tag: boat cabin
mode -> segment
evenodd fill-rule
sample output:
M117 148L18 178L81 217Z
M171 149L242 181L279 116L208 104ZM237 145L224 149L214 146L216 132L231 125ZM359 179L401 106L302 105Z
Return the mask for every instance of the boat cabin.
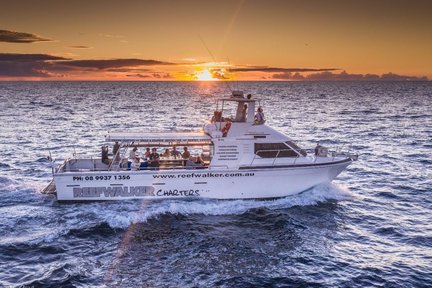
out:
M223 98L217 101L216 108L211 118L204 126L202 132L192 133L181 133L177 132L163 133L141 132L110 132L106 137L107 142L115 143L115 150L102 146L102 158L92 159L69 159L60 167L61 171L95 171L146 170L190 169L248 169L273 167L297 164L308 161L306 152L295 144L293 140L266 125L263 111L259 104L259 100L254 99L250 94L246 96L240 91L234 91L231 97ZM145 148L156 149L157 157L153 157L145 153ZM109 154L109 150L114 152ZM187 149L188 153L184 153Z

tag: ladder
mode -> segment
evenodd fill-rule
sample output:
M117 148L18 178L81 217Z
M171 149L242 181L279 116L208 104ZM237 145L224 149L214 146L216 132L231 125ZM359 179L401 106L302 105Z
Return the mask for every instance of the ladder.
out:
M122 168L121 165L122 162L126 155L128 151L129 147L126 142L121 142L120 145L120 147L117 152L116 155L113 155L113 159L110 164L108 170L111 171L118 171Z

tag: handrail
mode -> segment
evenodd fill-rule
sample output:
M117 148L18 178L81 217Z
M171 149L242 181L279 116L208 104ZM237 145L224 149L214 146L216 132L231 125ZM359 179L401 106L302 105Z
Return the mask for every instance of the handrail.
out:
M58 166L55 170L55 173L57 173L62 170L64 170L64 169L66 162L67 161L64 162Z
M270 150L257 150L254 154L254 156L250 164L251 167L256 158L257 160L256 156L260 156L256 154L258 154L261 152L277 152L276 156L267 158L268 159L274 158L273 159L272 166L274 166L274 164L279 156L280 152L287 151L293 151L298 155L296 156L280 157L283 158L294 158L305 157L301 155L296 150L292 149L272 149ZM265 158L259 158L262 159L267 159ZM295 161L294 164L296 161L295 159Z
M112 170L113 169L113 165L117 166L115 167L118 171L121 167L120 166L122 162L122 160L128 151L129 147L129 145L125 144L124 145L125 141L122 141L115 155L113 155L113 158L110 164L109 165L108 170Z
M272 166L274 166L274 164L280 153L280 149L277 153L277 154L273 161Z
M132 170L129 168L122 168L116 171L151 171L180 170L201 170L205 169L209 170L210 166L208 165L204 165L206 166L184 166L162 167L142 167L141 166L139 170ZM111 170L100 168L99 169L95 168L96 169L70 169L67 171L63 171L66 172L93 172L97 171L106 172L113 172L113 170ZM211 166L214 167L225 167L229 169L227 165L220 165L216 166Z

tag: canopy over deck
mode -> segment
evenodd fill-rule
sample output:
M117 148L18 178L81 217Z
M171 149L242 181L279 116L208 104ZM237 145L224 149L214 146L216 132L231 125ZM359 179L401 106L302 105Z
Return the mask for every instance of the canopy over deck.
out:
M239 102L250 103L259 101L259 99L253 99L241 98L235 97L232 97L228 98L223 98L216 100L219 102L223 102L221 101L228 102Z
M144 132L111 132L106 136L106 141L116 142L115 141L124 143L125 145L144 146L156 145L160 146L185 145L210 145L212 142L211 137L203 133L192 133L194 132L183 133L175 132L177 133L170 132L166 133Z

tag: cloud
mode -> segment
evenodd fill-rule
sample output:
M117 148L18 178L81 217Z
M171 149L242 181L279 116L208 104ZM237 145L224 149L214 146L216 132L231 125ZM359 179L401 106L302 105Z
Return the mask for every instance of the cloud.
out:
M126 75L127 77L140 78L148 78L165 79L170 79L171 77L172 76L168 73L158 72L153 72L155 73L148 74L136 73L132 74L128 74Z
M0 77L65 77L69 76L74 77L87 77L85 76L106 77L105 72L111 72L128 77L153 78L171 78L170 73L156 73L157 76L145 73L153 71L141 66L177 65L177 64L163 61L143 59L112 59L98 60L94 59L82 60L72 60L68 58L46 54L27 54L5 53L0 53Z
M0 53L0 61L22 62L42 61L57 60L70 60L67 58L46 54L26 54L6 53Z
M410 76L394 74L390 72L391 73L383 74L381 77L382 80L397 81L425 81L429 79L425 76L421 77Z
M105 70L105 71L112 72L122 72L135 73L139 73L146 72L150 71L150 69L140 68L110 68Z
M91 49L94 47L82 45L73 45L71 46L67 46L67 48L80 49Z
M307 75L303 75L299 73L295 73L287 72L274 74L270 77L273 79L284 80L291 80L314 81L426 81L429 79L426 77L421 77L401 75L390 73L385 74L381 75L373 74L351 74L344 71L338 73L334 73L326 71L324 72L316 73L312 73Z
M221 80L227 80L230 78L226 76L225 73L224 69L216 68L215 69L211 69L209 70L213 78Z
M45 77L58 76L60 75L55 73L56 69L55 65L50 61L68 60L68 58L61 57L45 54L22 54L4 53L0 53L0 77Z
M163 80L175 79L174 77L164 69L156 70L155 67L160 66L182 66L181 64L149 59L99 59L76 60L63 57L46 54L32 54L0 53L0 78L28 78L35 77L39 78L100 79L107 79L123 77ZM421 77L401 75L392 73L387 73L382 75L372 74L352 74L345 71L338 73L331 71L336 69L288 68L266 67L258 66L252 67L242 66L235 68L210 68L208 69L214 78L222 80L232 79L230 73L234 71L247 73L260 71L264 74L258 75L261 79L274 80L328 81L422 81L429 80L425 77ZM169 72L175 67L168 67ZM173 71L174 74L178 80L176 73L182 73Z
M176 65L172 63L155 60L133 59L111 59L107 60L80 60L62 61L57 63L68 66L84 68L98 69L101 70L113 68L129 67L138 66L144 66L167 65Z
M148 78L151 76L147 75L146 75L138 73L136 74L129 74L125 75L128 77L141 78Z
M0 42L17 43L28 43L41 42L52 41L51 39L45 38L42 37L34 34L22 32L18 32L6 30L0 30Z
M230 72L285 72L312 72L331 71L340 70L342 69L334 68L318 68L320 69L312 68L281 68L277 67L257 66L245 66L247 67L242 67L232 68L226 69Z
M172 76L168 73L164 73L156 72L158 73L154 73L151 75L155 78L162 79L160 78L167 79L172 78Z
M49 73L47 69L49 64L42 62L18 62L0 61L0 77L50 77L51 73Z

